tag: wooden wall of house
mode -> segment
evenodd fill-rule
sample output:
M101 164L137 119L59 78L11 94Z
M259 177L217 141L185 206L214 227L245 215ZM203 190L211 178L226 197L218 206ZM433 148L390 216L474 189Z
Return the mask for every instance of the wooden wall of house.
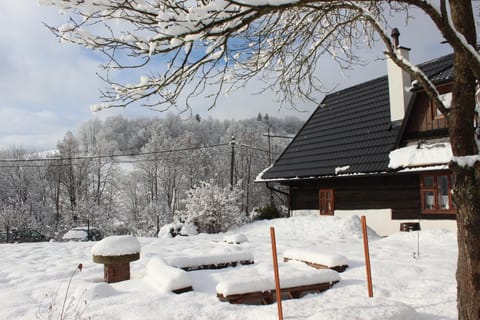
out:
M352 210L392 208L392 219L415 219L420 217L420 201L419 176L415 174L403 175L390 175L363 177L347 177L339 179L323 180L321 185L316 182L298 182L290 184L290 205L292 210L305 209L319 209L319 204L318 193L320 189L334 189L335 205L335 210Z
M437 132L441 135L448 136L447 127L447 121L443 116L439 116L435 114L436 109L434 108L433 104L425 92L422 91L417 94L413 108L406 127L404 136L408 139L409 137L413 138L422 137L422 133L428 133L428 137L433 135L431 134ZM438 87L439 93L445 93L451 91L451 85L446 85Z

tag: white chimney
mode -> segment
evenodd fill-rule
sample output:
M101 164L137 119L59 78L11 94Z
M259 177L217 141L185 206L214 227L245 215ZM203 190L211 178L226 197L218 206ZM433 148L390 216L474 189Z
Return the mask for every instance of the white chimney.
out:
M411 97L411 93L408 89L411 85L411 79L410 75L398 66L387 56L387 66L389 90L391 121L403 120L407 108ZM399 36L400 34L397 28L392 28L392 34L393 42L396 53L404 59L409 61L409 48L399 46Z

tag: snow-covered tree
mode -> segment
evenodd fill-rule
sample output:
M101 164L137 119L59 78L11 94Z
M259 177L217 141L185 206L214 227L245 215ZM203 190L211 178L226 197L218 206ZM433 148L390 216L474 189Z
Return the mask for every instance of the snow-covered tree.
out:
M29 160L34 160L35 156L20 148L11 148L13 149L3 151L1 155L4 160L11 160L11 162L4 162L0 171L0 206L7 206L13 210L15 217L15 224L13 226L20 228L24 228L36 223L41 223L44 218L42 198L42 192L43 188L41 180L43 173L42 168L29 165L24 161Z
M198 227L198 232L211 233L215 233L227 231L231 227L243 224L245 220L244 215L240 210L239 203L241 191L236 187L220 187L212 181L207 182L203 182L189 191L185 200L185 210L179 213L178 217L182 222L193 223Z
M13 207L3 204L0 208L0 230L5 231L6 233L6 237L10 237L10 234L12 227L17 227L19 226L18 215L16 211ZM7 239L5 240L11 241L11 239Z

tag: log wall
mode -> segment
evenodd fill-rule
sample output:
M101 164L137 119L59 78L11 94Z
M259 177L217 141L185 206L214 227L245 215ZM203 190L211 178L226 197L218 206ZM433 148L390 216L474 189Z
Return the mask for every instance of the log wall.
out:
M455 219L455 214L436 214L420 215L421 206L420 193L420 179L418 174L404 174L402 175L393 175L350 177L331 179L325 179L314 181L295 182L290 184L290 208L293 210L310 210L319 208L319 200L318 193L320 189L334 189L335 201L335 210L350 210L377 209L392 208L392 219Z

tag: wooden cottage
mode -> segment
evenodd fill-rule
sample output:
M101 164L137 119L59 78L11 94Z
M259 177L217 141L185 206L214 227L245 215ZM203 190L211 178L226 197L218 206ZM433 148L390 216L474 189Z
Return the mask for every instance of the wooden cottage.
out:
M288 187L290 215L311 214L343 216L350 215L367 215L368 224L380 234L386 235L400 230L400 228L420 226L424 229L435 227L455 229L456 211L451 199L452 175L448 168L451 152L446 121L422 89L410 80L410 76L388 60L388 75L327 95L296 136L272 166L260 174L257 180L269 183L279 183ZM449 92L453 71L453 55L448 55L424 63L419 66L433 81L447 103L451 96ZM397 49L407 60L409 49L401 47Z

